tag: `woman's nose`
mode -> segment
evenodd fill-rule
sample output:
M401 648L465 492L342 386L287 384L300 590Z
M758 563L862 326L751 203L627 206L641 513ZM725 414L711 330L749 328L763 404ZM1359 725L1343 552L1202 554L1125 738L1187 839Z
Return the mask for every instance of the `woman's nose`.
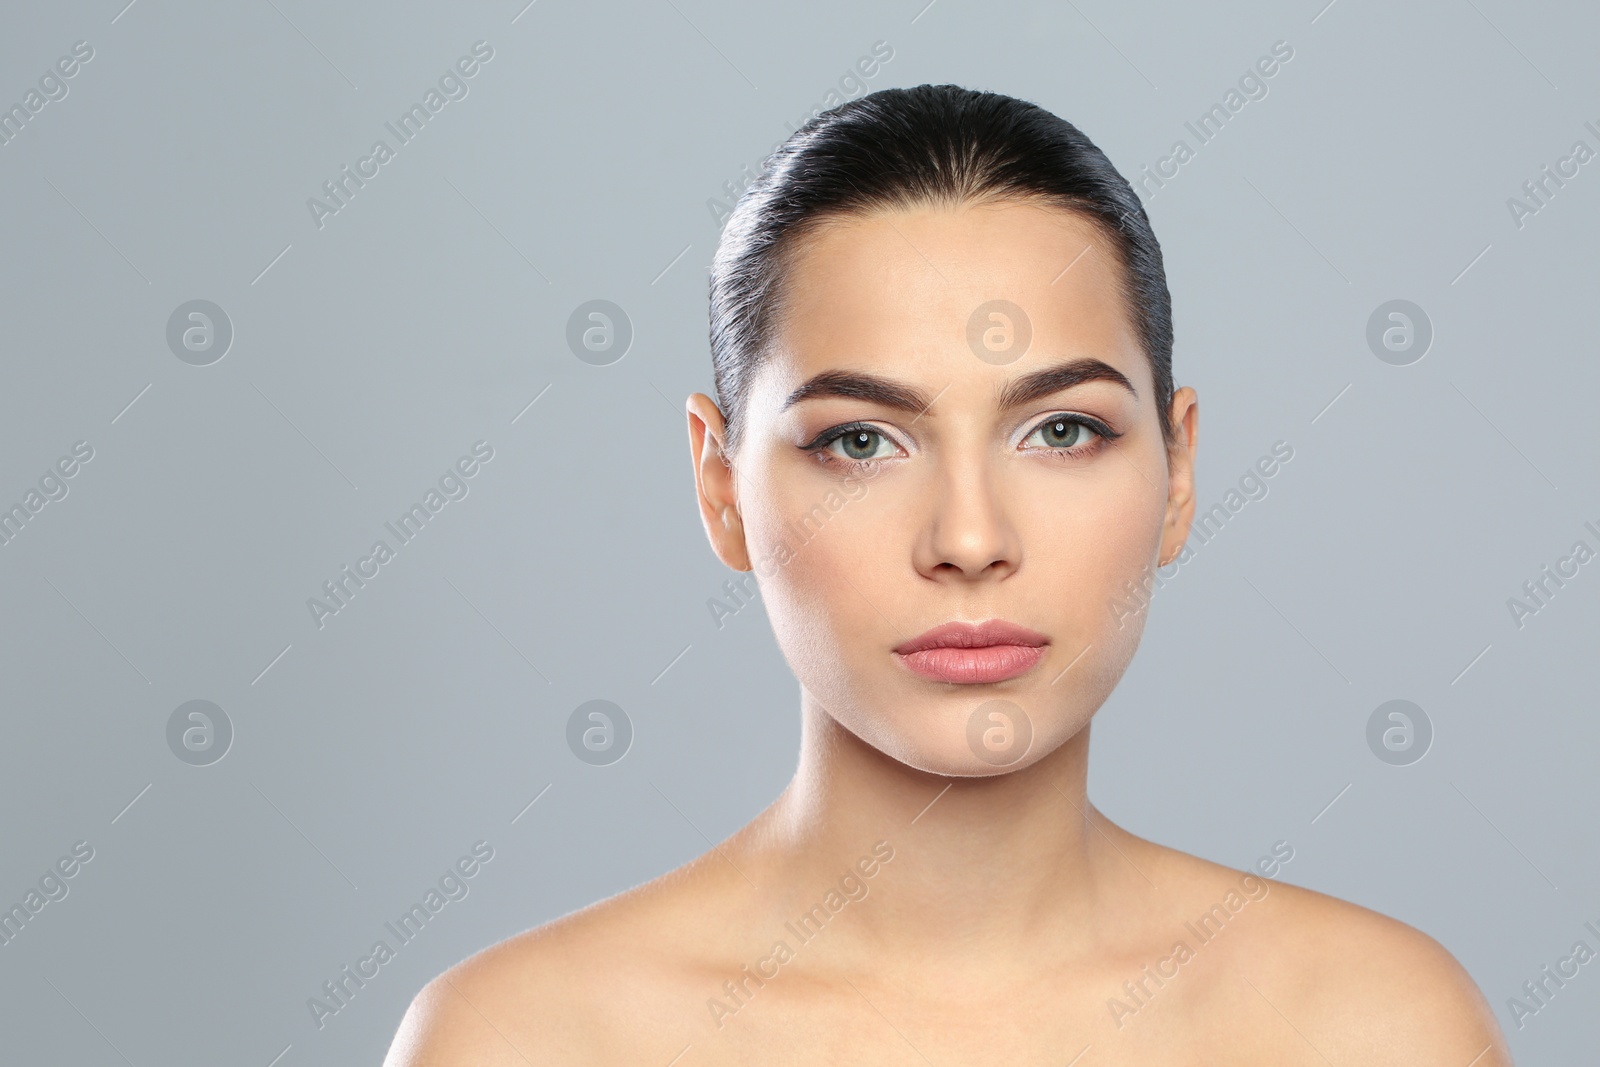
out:
M931 502L915 549L918 572L929 578L1003 578L1020 565L1021 542L1008 516L996 477L976 460L944 473Z

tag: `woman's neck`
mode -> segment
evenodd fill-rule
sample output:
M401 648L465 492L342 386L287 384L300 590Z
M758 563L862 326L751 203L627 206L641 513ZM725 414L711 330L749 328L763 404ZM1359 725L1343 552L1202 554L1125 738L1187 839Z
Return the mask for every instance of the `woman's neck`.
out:
M802 702L803 724L800 762L792 783L754 825L750 841L765 872L781 881L789 904L833 885L879 842L887 842L893 857L865 882L867 895L852 905L848 936L865 958L894 960L910 969L927 960L979 970L1014 971L1017 958L1045 951L1075 955L1102 933L1103 903L1140 876L1110 840L1121 833L1090 807L1086 797L1088 727L1039 762L1019 771L982 777L946 777L912 769L855 737L807 695Z

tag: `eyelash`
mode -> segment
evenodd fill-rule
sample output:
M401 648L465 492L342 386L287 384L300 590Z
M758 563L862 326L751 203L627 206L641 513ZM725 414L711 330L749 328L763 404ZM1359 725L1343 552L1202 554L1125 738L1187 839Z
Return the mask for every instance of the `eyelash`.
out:
M1087 444L1058 448L1037 449L1060 461L1078 460L1094 455L1122 434L1114 431L1102 421L1082 414L1062 412L1048 416L1033 427L1024 439L1025 441L1041 430L1059 423L1080 426L1094 434L1094 440ZM830 445L854 433L868 433L886 440L892 440L887 434L869 424L854 422L830 428L802 448L817 455L820 462L835 468L855 472L869 470L883 460L879 459L856 460L842 457L830 452Z

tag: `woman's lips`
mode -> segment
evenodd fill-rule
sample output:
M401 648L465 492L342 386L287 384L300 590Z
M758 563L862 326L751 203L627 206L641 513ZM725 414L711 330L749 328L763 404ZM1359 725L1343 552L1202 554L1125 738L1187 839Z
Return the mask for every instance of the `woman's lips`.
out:
M952 622L938 626L896 647L893 652L908 668L925 677L947 682L972 684L1003 681L1027 672L1043 657L1048 638L1037 632L1004 620L996 619L980 623Z
M1008 644L997 644L981 647L935 647L908 653L895 653L896 657L910 669L918 674L938 681L969 684L998 682L1021 675L1034 667L1045 653L1045 647Z

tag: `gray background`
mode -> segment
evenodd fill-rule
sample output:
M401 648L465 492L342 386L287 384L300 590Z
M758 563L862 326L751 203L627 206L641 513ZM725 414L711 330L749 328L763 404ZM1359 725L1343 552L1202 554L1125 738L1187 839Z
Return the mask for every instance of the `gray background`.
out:
M1594 307L1600 161L1590 163L1519 229L1505 202L1600 123L1593 11L1492 0L1267 4L791 4L758 12L734 2L363 4L111 2L5 6L0 34L0 105L11 106L80 39L95 55L0 153L0 503L9 508L79 439L95 456L0 554L2 905L10 908L80 838L96 855L0 954L6 1060L87 1064L336 1064L379 1060L409 998L432 974L482 946L666 871L740 827L784 786L797 754L796 689L756 603L716 628L706 605L730 575L709 552L693 501L682 398L712 383L705 341L705 272L719 231L709 204L803 120L881 39L894 55L863 88L951 81L1032 99L1078 124L1133 178L1281 39L1295 56L1149 203L1175 299L1177 377L1202 395L1200 499L1210 507L1279 439L1295 456L1158 594L1143 649L1096 725L1091 796L1132 831L1231 865L1248 865L1283 838L1297 850L1282 876L1417 924L1453 950L1486 992L1522 1063L1572 1062L1600 1039L1600 962L1589 966L1519 1031L1505 1001L1600 921L1595 698L1600 562L1589 563L1519 630L1505 602L1600 523ZM496 850L470 887L319 1030L306 1003L480 838ZM469 486L320 630L305 605L480 439L496 451ZM481 38L495 57L321 229L305 204ZM597 697L624 707L637 733L625 760L593 768L567 748L567 716ZM1368 750L1367 717L1396 697L1420 704L1436 732L1426 759L1391 767ZM625 359L594 367L568 350L567 316L595 297L624 307L636 334ZM168 749L167 718L193 698L220 704L236 732L225 759L197 768ZM1436 334L1421 362L1392 367L1367 346L1367 317L1396 297L1422 306ZM219 363L189 366L166 345L167 318L193 298L220 304L236 333Z

